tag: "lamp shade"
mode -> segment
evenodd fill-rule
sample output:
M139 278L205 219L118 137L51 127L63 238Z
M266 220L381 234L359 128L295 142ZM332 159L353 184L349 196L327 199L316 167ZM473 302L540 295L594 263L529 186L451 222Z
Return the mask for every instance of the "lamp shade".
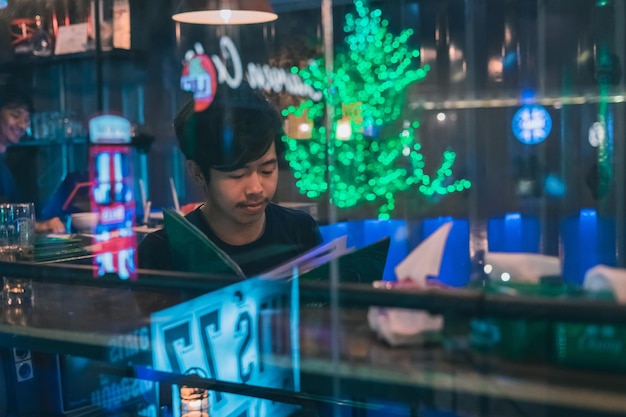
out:
M274 12L268 0L182 0L174 15L172 16L173 20L184 23L218 25L237 25L270 22L279 18Z

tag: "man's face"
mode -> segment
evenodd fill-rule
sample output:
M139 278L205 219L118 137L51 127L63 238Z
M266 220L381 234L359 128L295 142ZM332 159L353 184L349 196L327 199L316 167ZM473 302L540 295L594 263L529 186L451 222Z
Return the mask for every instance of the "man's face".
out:
M4 150L10 145L18 143L21 138L25 134L27 129L30 125L30 113L25 107L5 107L0 110L0 150Z
M264 210L276 191L278 178L278 165L275 144L273 143L267 152L257 160L249 163L243 168L227 172L210 169L210 182L207 189L212 221L216 221L216 219L238 225L251 224L263 219Z

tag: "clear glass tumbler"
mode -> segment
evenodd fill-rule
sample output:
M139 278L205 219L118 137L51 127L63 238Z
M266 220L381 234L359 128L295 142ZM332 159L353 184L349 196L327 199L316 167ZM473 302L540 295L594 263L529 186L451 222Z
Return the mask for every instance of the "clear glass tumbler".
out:
M0 204L0 261L7 262L28 262L33 260L34 256L35 224L34 203L19 203L17 204ZM32 280L3 275L2 298L5 305L15 306L33 303L33 297Z

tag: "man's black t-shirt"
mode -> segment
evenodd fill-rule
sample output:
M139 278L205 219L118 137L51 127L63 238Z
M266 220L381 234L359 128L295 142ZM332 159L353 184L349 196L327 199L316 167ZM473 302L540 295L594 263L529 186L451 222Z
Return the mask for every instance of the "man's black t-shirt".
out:
M231 245L218 238L206 222L200 208L188 214L186 218L220 248L228 254L241 268L246 276L251 277L267 271L287 261L320 244L322 240L318 225L313 218L303 211L286 208L270 203L265 210L266 218L265 228L262 236L255 241L245 245L237 246ZM139 267L144 269L167 270L175 270L170 251L166 229L163 229L147 235L138 247Z

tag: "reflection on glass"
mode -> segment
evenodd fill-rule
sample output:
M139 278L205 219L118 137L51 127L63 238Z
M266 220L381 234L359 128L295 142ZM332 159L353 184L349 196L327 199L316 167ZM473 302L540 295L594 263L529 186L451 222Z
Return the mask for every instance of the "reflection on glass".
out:
M133 195L133 179L131 163L133 149L126 145L130 142L130 122L122 117L110 115L95 116L90 121L90 176L92 184L92 209L97 215L98 223L95 229L94 245L96 256L94 257L95 273L97 277L113 274L124 280L135 278L137 274L136 257L137 244L133 228L135 213L135 205Z
M178 374L191 374L222 381L289 390L297 390L299 376L298 341L292 334L298 334L298 281L268 280L256 278L246 280L152 314L151 323L153 364L156 370ZM289 416L293 411L293 406L282 403L214 391L210 391L208 398L210 417L228 416L235 411L249 410L250 415ZM184 389L173 386L173 409L191 411L192 407L203 404L202 392L189 387ZM264 414L257 414L262 409Z

